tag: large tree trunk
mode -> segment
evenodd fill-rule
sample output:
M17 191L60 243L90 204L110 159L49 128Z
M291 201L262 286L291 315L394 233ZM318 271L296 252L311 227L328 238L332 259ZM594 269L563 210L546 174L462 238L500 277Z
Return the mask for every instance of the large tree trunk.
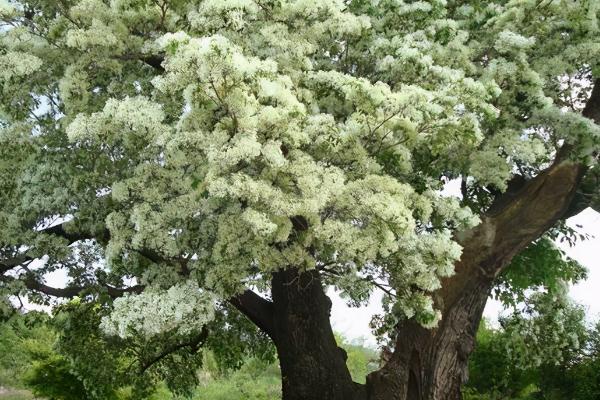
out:
M290 270L277 273L273 280L274 336L281 367L283 400L417 400L424 399L451 400L460 398L460 388L466 377L468 357L474 347L474 336L492 284L476 285L449 310L438 328L433 330L425 329L410 321L399 328L399 336L393 356L381 370L369 376L367 386L353 383L345 363L346 359L345 352L337 346L329 321L331 303L323 291L318 274L314 271L301 274Z
M284 400L460 400L461 386L468 378L468 359L474 347L476 333L485 305L496 277L515 255L542 234L564 215L569 206L585 168L567 160L559 161L515 192L508 195L489 210L477 227L456 236L463 247L463 253L456 267L456 274L442 282L442 288L433 295L436 306L442 311L442 320L437 328L428 331L410 320L398 325L394 352L380 370L370 374L364 386L353 383L345 363L345 353L336 344L330 324L330 301L325 294L317 270L301 273L291 268L274 274L272 282L272 333L280 360Z
M272 282L274 337L281 367L283 400L365 400L364 387L354 383L346 366L346 352L337 346L330 323L331 302L324 292L318 272L314 271L299 273L294 268L275 273Z
M394 352L384 367L367 377L368 400L461 400L461 388L468 376L468 359L475 346L475 336L491 287L489 283L472 280L473 284L457 302L446 309L442 320L437 328L428 330L411 321L403 322L397 329L397 336Z
M369 376L367 385L360 385L353 382L346 366L346 353L336 345L329 318L331 303L324 292L317 271L300 274L292 270L276 273L273 282L273 294L274 337L281 365L283 400L417 400L424 399L451 400L460 398L460 388L466 377L468 357L474 347L474 337L491 285L491 279L480 285L477 279L470 280L475 285L460 300L446 311L445 317L439 327L433 330L425 329L410 321L400 327L394 355L381 370Z

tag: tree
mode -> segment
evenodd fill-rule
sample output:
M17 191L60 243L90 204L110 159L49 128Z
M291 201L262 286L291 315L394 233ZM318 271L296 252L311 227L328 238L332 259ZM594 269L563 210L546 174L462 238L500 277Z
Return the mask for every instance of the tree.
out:
M22 380L23 375L27 373L33 361L38 359L40 355L45 355L55 339L55 334L45 326L44 321L49 318L44 313L32 312L24 315L18 314L13 316L6 321L0 322L0 387L19 388L24 387Z
M196 337L210 325L214 307L235 307L272 340L281 363L283 399L457 399L467 375L467 363L485 303L500 275L521 251L567 231L563 221L589 206L598 209L598 152L600 112L598 2L594 0L513 1L293 0L36 0L2 2L0 178L0 289L5 296L24 295L41 302L77 296L113 310L102 321L103 332L125 340ZM351 304L364 303L375 288L385 293L386 314L373 322L389 342L385 364L362 384L354 383L329 325L330 302L324 290L330 285L344 292ZM65 288L48 285L44 275L61 268L71 278ZM439 192L451 179L461 183L462 197L444 197Z
M588 326L581 306L573 303L561 293L535 293L528 301L524 313L515 313L501 319L501 329L490 328L483 320L477 334L477 346L469 362L470 379L465 388L465 398L471 400L515 399L532 400L538 399L551 400L558 399L589 400L597 398L600 393L600 381L598 375L598 326L592 328Z

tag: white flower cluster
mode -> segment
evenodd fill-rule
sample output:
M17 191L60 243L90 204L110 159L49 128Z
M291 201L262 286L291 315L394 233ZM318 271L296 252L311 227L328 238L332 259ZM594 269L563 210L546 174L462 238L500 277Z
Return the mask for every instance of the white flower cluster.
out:
M15 7L10 3L6 0L0 0L0 17L4 18L5 19L9 19L14 17L17 15L17 11Z
M563 139L579 148L578 155L587 162L590 163L594 161L593 155L597 150L600 145L600 126L589 119L575 113L562 111L554 107L548 107L539 111L532 119L531 124L543 127L554 132L557 138Z
M101 329L109 335L114 335L124 338L139 335L150 337L167 332L171 332L183 335L198 331L214 317L214 296L199 289L197 282L188 281L176 285L166 290L154 289L150 288L138 295L127 295L114 301L114 309L108 317L104 317L101 324Z
M528 38L513 32L509 31L503 31L498 35L498 39L496 40L495 47L499 52L504 53L515 50L520 51L532 47L535 43L535 38L531 37Z
M107 101L102 111L91 115L79 114L67 128L67 134L70 140L75 142L80 141L102 142L111 144L122 143L125 148L138 152L145 147L157 144L159 136L168 134L170 128L163 124L164 116L161 106L143 97L127 97L122 100L111 99Z
M425 328L435 328L441 319L441 311L434 309L432 298L417 292L399 299L395 304L392 310L394 314L401 318L413 318Z
M191 12L188 17L193 26L197 28L208 29L213 29L225 27L237 31L242 29L249 22L255 19L260 8L257 2L249 0L208 0L201 3L199 9Z
M43 61L34 55L21 52L10 51L0 56L0 81L8 81L14 77L24 77L32 74L42 67Z
M506 344L506 351L515 364L525 369L542 365L562 362L570 349L578 349L586 337L585 312L582 307L574 303L568 297L568 287L565 282L564 288L550 292L539 292L532 294L526 303L524 313L516 313L504 319L504 327L509 339Z
M73 29L69 31L66 40L66 44L71 47L83 50L96 46L103 47L116 47L119 45L119 41L117 37L110 26L96 19L95 18L92 22L90 27L86 29Z

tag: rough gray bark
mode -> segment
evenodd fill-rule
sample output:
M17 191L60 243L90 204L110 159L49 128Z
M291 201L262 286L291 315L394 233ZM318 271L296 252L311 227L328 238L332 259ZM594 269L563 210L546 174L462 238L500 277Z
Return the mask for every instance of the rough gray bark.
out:
M313 270L299 274L294 268L274 273L272 281L274 332L275 342L281 366L283 400L365 400L364 387L353 382L345 363L347 358L345 351L337 346L330 323L331 302L324 292L318 272Z

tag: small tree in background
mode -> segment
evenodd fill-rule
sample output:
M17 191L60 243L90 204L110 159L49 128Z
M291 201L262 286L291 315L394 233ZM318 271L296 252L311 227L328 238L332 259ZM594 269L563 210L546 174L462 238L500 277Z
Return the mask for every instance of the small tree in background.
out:
M535 293L527 302L522 312L516 312L500 319L501 329L490 328L487 323L481 323L477 337L477 345L469 364L470 379L465 388L465 399L470 400L498 400L503 399L526 400L556 400L560 399L587 400L596 399L600 393L600 381L597 368L600 361L598 349L598 326L590 327L584 315L583 308L565 297L563 293L551 292L547 293Z

